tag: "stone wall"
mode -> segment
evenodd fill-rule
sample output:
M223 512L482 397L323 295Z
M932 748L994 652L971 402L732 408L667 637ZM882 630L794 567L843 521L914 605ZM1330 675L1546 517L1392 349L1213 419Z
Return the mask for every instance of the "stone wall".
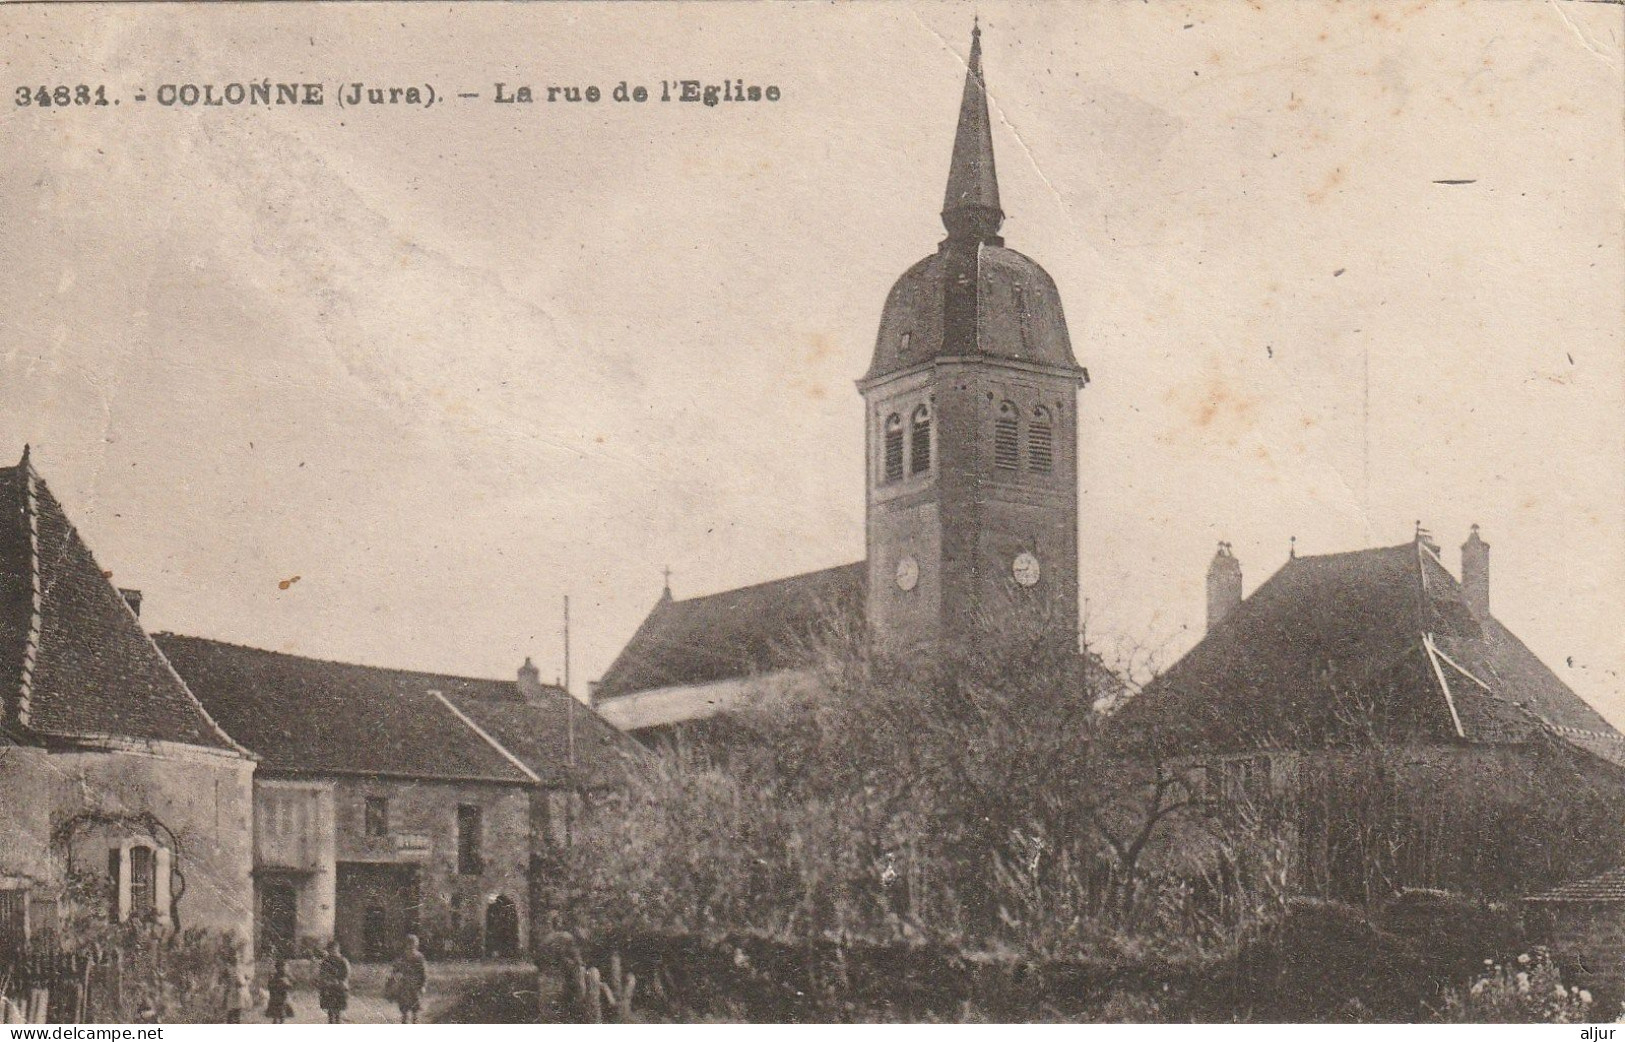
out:
M298 781L260 776L255 781L255 863L259 917L256 928L263 931L267 888L281 885L295 894L293 950L306 952L315 950L333 936L336 904L336 839L334 829L334 783L330 780Z
M334 782L333 809L336 860L340 863L399 864L417 867L420 899L418 930L429 952L470 956L484 952L486 910L498 897L505 897L516 905L520 951L528 944L531 792L526 786L465 782L340 778ZM460 872L458 849L459 806L477 807L480 815L481 839L478 872ZM369 796L388 801L388 827L385 835L369 836L366 827L366 801Z
M253 909L251 828L253 761L240 756L162 743L110 742L103 747L56 750L14 746L0 749L0 875L28 888L31 933L61 927L76 908L89 915L116 914L116 884L108 877L110 848L153 847L157 865L167 869L157 887L159 917L166 918L172 908L182 928L201 927L251 938ZM77 882L78 904L69 899Z

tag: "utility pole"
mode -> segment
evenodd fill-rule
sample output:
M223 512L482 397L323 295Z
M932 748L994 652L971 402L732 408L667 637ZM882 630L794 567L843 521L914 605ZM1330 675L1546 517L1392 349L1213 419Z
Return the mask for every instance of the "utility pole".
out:
M566 845L573 846L573 828L574 806L577 795L576 762L576 749L574 729L575 701L571 686L570 665L570 599L567 593L563 599L563 685L567 698L566 704L567 722L567 788L565 817Z

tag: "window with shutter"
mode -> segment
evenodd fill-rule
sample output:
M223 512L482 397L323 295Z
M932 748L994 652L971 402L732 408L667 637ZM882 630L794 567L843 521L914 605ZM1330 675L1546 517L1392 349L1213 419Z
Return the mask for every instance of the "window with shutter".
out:
M1034 472L1049 473L1053 468L1053 424L1050 413L1044 407L1037 407L1034 411L1028 434L1028 453L1029 469Z
M883 481L888 483L900 480L904 477L904 440L903 421L900 415L893 413L885 422L883 438Z
M926 473L931 468L931 423L930 412L927 406L921 405L914 410L911 421L910 454L910 473L915 475Z
M151 847L133 846L128 850L129 858L130 885L129 911L130 917L149 918L155 910L155 897L157 888L155 851Z
M1018 427L1018 416L1016 406L1008 400L1000 403L994 427L994 462L996 469L1015 470L1019 468Z

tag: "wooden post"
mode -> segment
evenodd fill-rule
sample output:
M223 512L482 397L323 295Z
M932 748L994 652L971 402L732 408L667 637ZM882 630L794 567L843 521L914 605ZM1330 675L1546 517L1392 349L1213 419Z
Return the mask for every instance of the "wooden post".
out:
M623 1023L632 1023L632 1002L638 979L632 974L626 974L624 986L619 993L617 1002L618 1012L618 1019Z
M92 968L92 961L88 956L83 958L83 964L80 976L78 998L75 1023L89 1023L90 999Z
M586 970L586 985L584 999L586 1003L585 1011L587 1022L596 1024L603 1022L603 983L601 974L597 966Z
M610 980L602 986L604 996L609 1000L616 1020L622 1023L632 1022L631 1004L636 985L636 976L623 973L623 963L617 951L611 955Z

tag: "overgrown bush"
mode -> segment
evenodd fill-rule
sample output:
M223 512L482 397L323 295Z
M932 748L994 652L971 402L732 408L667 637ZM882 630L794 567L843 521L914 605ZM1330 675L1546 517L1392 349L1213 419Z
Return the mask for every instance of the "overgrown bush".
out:
M178 932L150 923L132 922L107 926L93 935L79 937L78 950L97 958L95 1015L104 1022L217 1023L225 1019L226 991L222 973L239 941L230 935L193 928Z
M1103 708L1122 698L1121 677L1039 619L1011 613L990 654L967 642L946 660L878 655L860 635L831 630L810 641L802 656L817 662L811 691L761 691L755 705L692 729L632 773L625 806L579 832L560 905L585 929L757 932L783 938L855 937L873 941L936 941L1054 955L1110 947L1126 934L1188 944L1191 922L1223 919L1222 901L1200 912L1211 888L1182 889L1147 872L1147 848L1160 827L1199 804L1179 776L1121 756L1106 739Z

